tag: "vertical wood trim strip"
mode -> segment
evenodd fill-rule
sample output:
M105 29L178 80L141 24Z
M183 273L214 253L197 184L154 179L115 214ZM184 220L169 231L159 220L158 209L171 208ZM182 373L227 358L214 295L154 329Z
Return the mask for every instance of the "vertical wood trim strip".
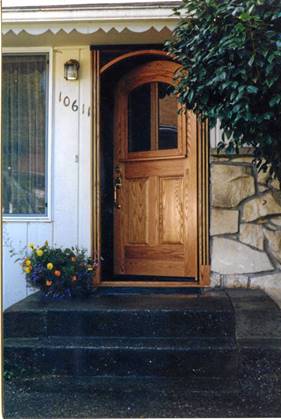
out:
M185 168L187 179L187 196L186 219L185 221L187 238L186 236L185 261L185 274L192 271L192 276L198 279L198 242L199 238L198 233L198 224L200 219L198 217L198 180L197 157L198 153L197 130L197 120L196 115L191 111L187 111L187 130L186 134L187 140L187 151L188 157L185 163Z
M202 218L203 226L203 256L202 265L205 265L206 257L206 181L206 165L205 144L205 136L204 123L205 122L201 123L201 128L202 148L202 184L201 189L202 187L203 203L202 210L203 214Z
M96 50L93 50L92 61L92 73L93 87L92 93L93 97L92 104L93 104L92 119L93 126L92 130L93 134L92 147L92 177L93 203L92 226L92 242L93 254L99 261L101 256L100 251L100 176L100 51ZM100 276L100 268L98 268L94 281L95 285L99 284L101 279Z
M198 180L199 184L198 193L199 221L198 225L199 237L199 246L198 250L199 258L199 281L201 286L208 286L210 283L209 239L209 148L208 123L198 120L197 123L198 147Z
M158 150L158 127L159 123L158 120L159 116L158 101L158 82L154 82L150 84L151 88L151 111L150 116L151 126L151 130L150 134L151 136L150 141L151 139L151 145L150 149L154 151Z
M202 257L203 245L202 241L203 237L203 233L202 228L203 228L202 217L202 209L203 205L202 198L202 149L201 126L201 123L200 123L197 118L197 142L198 146L197 161L197 166L198 200L198 217L199 221L198 226L198 269L199 276L200 274L200 266L202 265L203 255ZM200 276L199 277L199 282L200 280Z
M205 124L205 146L206 166L205 186L206 200L206 259L205 264L208 265L210 264L209 245L209 197L210 199L209 192L209 180L210 182L209 175L209 132L208 121L206 121Z

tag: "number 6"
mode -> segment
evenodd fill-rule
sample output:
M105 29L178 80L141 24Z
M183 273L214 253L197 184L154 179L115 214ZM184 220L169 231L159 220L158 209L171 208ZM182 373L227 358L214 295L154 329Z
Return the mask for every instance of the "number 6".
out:
M73 109L71 110L75 112L79 110L78 109L77 101L76 99L72 104L71 108Z

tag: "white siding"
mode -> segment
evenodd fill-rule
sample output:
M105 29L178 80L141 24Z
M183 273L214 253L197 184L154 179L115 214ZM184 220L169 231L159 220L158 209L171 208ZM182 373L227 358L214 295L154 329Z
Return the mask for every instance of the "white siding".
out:
M89 47L61 48L54 49L54 65L53 102L52 153L50 157L52 162L52 181L51 188L53 208L51 212L52 216L51 222L36 222L4 221L3 279L4 297L4 309L26 296L31 291L26 288L24 276L20 268L10 256L9 251L11 246L17 253L31 242L39 245L48 240L50 244L55 244L61 246L69 246L76 245L91 250L91 56ZM76 59L80 62L81 68L79 81L65 81L63 76L64 64L70 58ZM69 107L64 107L63 100L67 95L70 99L71 103ZM74 99L80 108L76 112L71 109L71 105ZM90 108L90 116L87 115Z
M218 121L215 127L210 130L210 147L212 148L216 148L219 142L221 141L222 137L222 131L220 128L220 122Z
M78 207L78 245L90 248L92 239L91 225L92 191L92 179L91 175L92 165L92 148L91 144L92 134L92 119L91 98L92 94L91 67L91 61L89 58L89 51L84 49L85 50L80 50L80 55L81 73L80 71L81 82L89 86L86 88L80 89L80 102L83 107L81 110L79 122L79 134L78 153L79 157L78 174L78 183L79 187L77 199L80 204Z
M54 127L55 139L53 160L54 164L53 204L54 206L53 211L55 223L54 228L54 244L71 246L77 244L78 216L78 209L77 205L78 199L78 164L75 160L78 153L79 135L79 113L71 111L71 105L67 107L62 104L66 96L72 101L79 99L79 81L65 81L63 71L59 71L60 67L62 70L65 62L70 58L79 60L79 50L75 49L71 50L62 50L60 49L55 51L55 63L57 71L55 81L54 108ZM67 225L64 223L67 216ZM61 101L59 101L59 95L61 95Z
M4 229L3 240L4 244L3 253L3 298L4 308L23 298L27 292L24 278L21 272L19 265L14 263L14 260L10 256L11 247L15 252L19 252L27 243L27 223L12 223L8 225L4 223Z
M35 5L34 0L2 0L3 7L19 7L42 6L69 6L70 4L74 6L85 5L91 3L84 0L75 0L71 1L67 0L37 0ZM143 3L143 0L100 0L94 3L104 4L108 5L109 4L114 5L130 4L134 5L138 3ZM169 3L169 4L173 3L176 5L178 2L178 0L156 0L154 1L150 0L150 2L159 5L165 5L165 3Z

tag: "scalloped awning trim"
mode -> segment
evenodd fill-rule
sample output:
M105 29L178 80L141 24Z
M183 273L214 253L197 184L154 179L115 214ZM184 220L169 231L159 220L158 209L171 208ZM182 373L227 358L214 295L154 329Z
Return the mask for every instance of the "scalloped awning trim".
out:
M105 4L82 4L71 7L69 5L61 6L47 6L43 7L38 4L32 7L4 7L2 15L2 31L4 35L11 31L17 36L23 31L31 35L41 35L48 31L54 34L63 31L68 34L74 30L82 34L91 34L101 30L108 32L113 29L120 33L125 29L134 32L144 32L152 28L159 32L166 28L173 30L178 19L173 12L173 6L178 2L146 2L139 3L123 3L122 7L118 2Z
M83 34L92 34L102 29L106 34L113 29L120 33L126 29L130 31L139 33L154 29L159 32L165 29L173 30L175 26L175 23L167 20L161 22L157 22L153 21L119 22L112 21L102 22L76 22L78 23L70 22L51 22L48 24L44 23L24 24L2 24L2 31L3 35L12 32L16 35L25 32L31 35L41 35L49 31L54 34L56 34L62 31L68 34L74 31Z

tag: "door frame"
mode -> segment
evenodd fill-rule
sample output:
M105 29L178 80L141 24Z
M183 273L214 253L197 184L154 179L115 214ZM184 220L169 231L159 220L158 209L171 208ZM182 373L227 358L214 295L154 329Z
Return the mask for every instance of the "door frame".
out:
M101 46L92 48L92 107L93 111L92 120L92 182L92 223L91 227L92 235L92 254L99 260L101 256L101 211L100 150L100 90L101 76L105 71L110 71L121 62L141 56L162 57L167 55L167 59L172 59L161 48L161 46L154 47L154 46L147 47L143 45L119 46ZM209 234L209 140L208 125L207 121L202 122L197 118L196 123L193 129L196 129L197 145L197 169L198 211L197 215L198 223L197 227L198 231L198 240L197 253L198 257L197 276L194 282L164 281L119 281L101 280L101 271L98 267L94 281L96 286L111 287L205 287L210 285ZM102 54L109 51L120 51L120 53L115 54L114 58L102 65L101 64Z

